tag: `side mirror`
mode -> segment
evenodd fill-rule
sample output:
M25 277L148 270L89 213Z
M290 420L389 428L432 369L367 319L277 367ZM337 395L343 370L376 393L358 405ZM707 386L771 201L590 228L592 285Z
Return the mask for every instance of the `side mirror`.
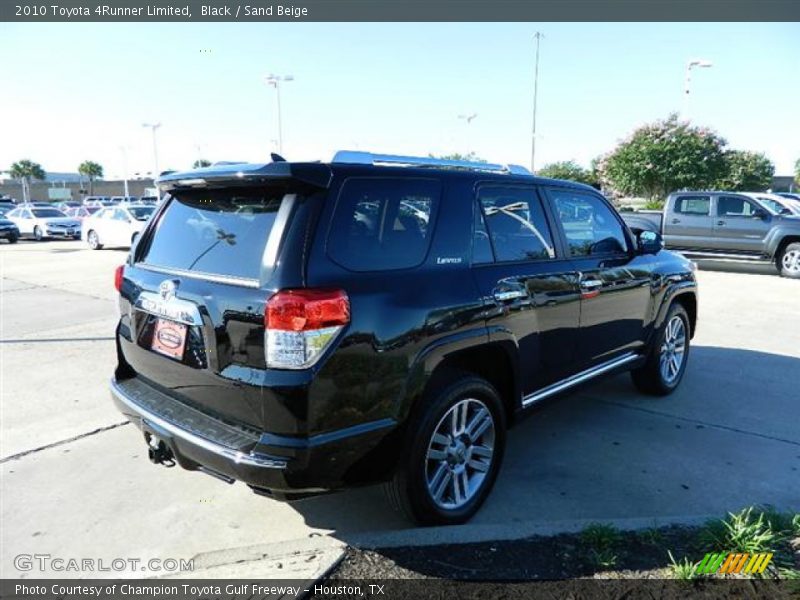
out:
M649 230L643 230L637 234L637 245L639 254L657 254L664 246L663 239L659 233Z
M751 216L752 218L757 219L765 220L768 216L768 213L762 209L755 209Z

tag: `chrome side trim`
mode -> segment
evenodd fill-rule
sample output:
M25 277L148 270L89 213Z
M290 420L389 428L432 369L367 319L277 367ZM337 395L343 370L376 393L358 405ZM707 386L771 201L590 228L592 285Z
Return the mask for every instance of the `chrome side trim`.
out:
M142 418L186 441L238 464L263 468L280 469L286 468L287 462L276 458L244 453L240 451L230 449L203 438L183 429L145 409L126 396L115 380L111 380L111 393L119 400Z
M176 268L166 268L141 262L137 262L133 266L150 271L175 276L197 279L249 288L258 288L259 284L258 280L254 279L233 277L202 272L185 270Z
M624 355L591 368L558 382L557 382L527 396L522 399L522 406L527 407L546 398L610 371L616 368L640 358L640 355L632 352Z

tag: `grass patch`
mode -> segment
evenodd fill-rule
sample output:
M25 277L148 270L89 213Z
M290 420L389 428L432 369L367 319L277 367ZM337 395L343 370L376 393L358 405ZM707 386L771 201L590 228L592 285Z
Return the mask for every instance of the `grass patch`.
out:
M597 523L593 523L585 528L580 535L581 543L586 557L591 565L602 568L608 569L616 566L618 559L617 549L622 538L621 533L615 528L609 525Z
M699 576L696 572L697 564L685 557L680 561L676 561L671 551L668 551L668 555L670 559L669 571L672 578L682 580L690 580L698 578Z

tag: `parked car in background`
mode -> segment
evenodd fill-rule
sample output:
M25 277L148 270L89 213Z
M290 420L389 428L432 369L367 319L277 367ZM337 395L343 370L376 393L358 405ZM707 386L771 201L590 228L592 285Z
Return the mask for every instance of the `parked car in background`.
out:
M139 198L139 203L144 204L154 204L152 205L158 204L159 200L158 196L143 196Z
M115 204L137 204L138 200L136 196L114 196L109 199Z
M104 246L117 247L130 247L155 209L155 207L146 205L122 205L103 208L83 220L83 238L93 250L101 250Z
M56 208L52 203L43 201L30 201L17 206L29 207L44 208Z
M7 213L15 209L17 206L13 204L0 204L0 217L4 217Z
M774 194L763 192L743 192L743 194L758 201L762 205L775 214L790 215L800 215L800 202Z
M6 218L0 217L0 239L4 239L11 243L16 243L20 236L20 233L17 225L12 221Z
M83 199L83 206L95 206L97 207L110 206L114 204L111 201L110 197L102 196L88 196Z
M775 195L777 195L790 199L798 201L800 201L800 193L784 192L774 192Z
M774 264L782 276L800 279L800 216L777 213L758 199L747 194L721 191L674 192L667 198L663 211L622 212L622 217L634 231L650 230L661 233L666 247L677 250L688 256L700 258L770 262Z
M20 237L31 237L39 241L49 237L80 239L81 233L81 224L79 220L67 216L63 212L51 207L44 208L28 205L23 205L8 213L5 217L14 222L19 229Z
M82 206L81 202L69 200L70 201L60 201L53 204L52 207L65 212L69 209Z
M244 481L258 493L286 500L362 484L384 482L390 502L421 524L457 524L471 518L489 494L503 459L507 428L525 411L564 391L600 376L632 370L634 384L645 393L665 396L677 388L687 368L697 312L695 275L688 259L662 249L658 234L646 230L635 238L608 201L590 186L535 177L523 167L342 151L330 162L219 166L161 177L166 202L114 276L120 308L112 395L121 411L142 430L150 460L204 472L227 482Z
M92 206L79 206L77 207L70 208L64 211L66 215L77 219L83 221L85 218L90 216L103 208Z

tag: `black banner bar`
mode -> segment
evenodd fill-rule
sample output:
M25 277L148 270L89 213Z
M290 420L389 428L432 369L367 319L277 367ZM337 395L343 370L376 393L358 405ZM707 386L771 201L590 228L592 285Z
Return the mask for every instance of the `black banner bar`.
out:
M42 0L36 1L0 0L0 21L25 22L267 22L275 21L288 22L499 22L522 21L538 22L551 21L711 21L800 21L800 1L796 0L303 0L235 2L214 0L135 1L121 0Z

